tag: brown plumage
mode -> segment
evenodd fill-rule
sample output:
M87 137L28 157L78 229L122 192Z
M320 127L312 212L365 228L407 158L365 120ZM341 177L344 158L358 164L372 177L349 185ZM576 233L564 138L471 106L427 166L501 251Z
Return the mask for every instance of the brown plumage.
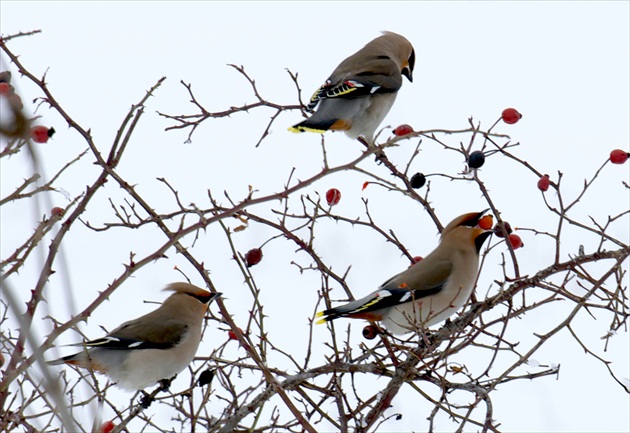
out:
M65 363L83 368L89 368L108 376L124 389L141 389L164 379L169 379L177 374L190 364L200 343L202 322L210 302L221 294L214 294L188 283L172 283L163 290L174 292L159 308L136 319L124 323L103 338L82 343L83 351L49 362L53 365Z
M463 306L470 297L477 274L479 261L479 252L484 242L493 232L476 227L485 211L464 214L451 221L443 230L440 244L427 257L386 281L374 292L361 299L318 313L316 317L322 317L318 324L341 317L357 318L379 321L393 333L399 334L430 326L448 318Z
M415 59L415 52L410 42L402 36L392 32L384 32L381 36L373 40L360 50L340 63L325 83L314 94L307 108L312 111L317 105L317 111L308 119L288 129L293 132L302 132L306 131L322 133L328 130L343 131L354 140L360 136L372 145L374 139L374 133L390 109L403 82L402 77L407 77L411 82Z

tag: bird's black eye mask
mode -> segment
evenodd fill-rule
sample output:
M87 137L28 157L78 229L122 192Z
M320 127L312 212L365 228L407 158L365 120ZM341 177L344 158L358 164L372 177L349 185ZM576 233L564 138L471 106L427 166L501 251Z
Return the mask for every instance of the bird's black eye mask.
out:
M412 52L408 60L410 72L414 70L415 62L415 50L412 50Z
M195 294L191 293L185 293L187 294L192 297L193 297L203 304L206 304L216 297L220 296L220 294L200 295Z

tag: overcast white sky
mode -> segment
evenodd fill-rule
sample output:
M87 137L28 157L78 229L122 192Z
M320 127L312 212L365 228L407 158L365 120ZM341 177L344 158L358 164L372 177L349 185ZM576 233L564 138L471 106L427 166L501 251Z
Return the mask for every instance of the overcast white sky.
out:
M628 149L630 108L629 2L391 2L22 2L3 0L0 4L2 35L41 28L43 34L11 41L10 46L33 73L47 73L47 82L66 110L86 128L91 128L96 141L106 148L127 111L162 75L168 79L152 100L121 170L135 181L148 197L167 210L173 202L155 178L162 175L180 188L183 203L203 200L208 187L218 196L225 190L242 199L251 183L264 194L280 191L294 165L302 178L317 171L321 165L319 137L313 134L291 135L285 128L301 119L297 112L281 116L270 136L259 148L253 148L271 112L235 116L227 121L205 122L189 145L183 132L163 132L171 124L154 113L193 113L180 79L190 83L207 108L215 111L254 100L247 83L225 64L243 65L269 100L287 104L296 102L294 86L284 69L299 73L300 86L308 97L340 61L386 29L400 33L414 43L417 61L413 84L406 81L383 126L410 123L417 129L466 129L469 116L488 128L506 107L515 106L524 116L519 124L499 129L522 144L518 154L554 179L560 169L567 196L574 196L614 148ZM628 394L612 381L603 367L584 354L573 341L542 350L540 362L562 364L560 377L507 385L497 393L496 414L504 431L630 431ZM117 245L95 246L88 236L68 240L69 276L81 309L120 272L130 249L145 254L160 242L134 235ZM334 186L343 190L338 212L361 215L361 196L380 204L374 215L423 255L436 245L435 229L418 230L419 209L413 204L403 212L385 193L359 189L363 179L354 173L325 178L311 194ZM330 225L319 232L330 248L321 251L341 269L353 265L348 280L356 294L368 292L403 266L400 256L385 258L392 246L361 246L361 234ZM553 231L555 222L544 220L535 178L521 178L513 165L486 167L483 173L507 218L521 226ZM157 289L181 277L171 268L187 265L173 254L173 259L142 270L130 284L156 288L116 295L93 316L83 330L96 338L99 323L111 328L139 312L118 312L113 324L110 307L121 301L139 306L143 299L163 299ZM630 203L621 181L628 182L629 164L607 168L587 203L575 213L603 218L627 209ZM42 121L59 131L52 142L40 148L49 173L85 147L76 134L51 112L41 108ZM290 277L302 278L304 309L288 312L269 301L270 332L286 332L286 322L293 321L298 342L314 306L320 281L296 273ZM431 199L444 222L460 213L486 208L476 188L462 187L456 192L437 183ZM212 242L226 243L218 231L207 243L209 262L214 258L213 275L237 318L247 312L237 304L242 277L235 282L220 270L231 265L230 256L213 257ZM2 210L2 258L22 239L24 214ZM550 263L544 245L524 235L526 248L519 252L526 274ZM442 160L438 149L428 149L417 161L416 171L431 173L463 168L462 161ZM619 376L629 378L628 333L618 335L607 354ZM327 139L332 164L348 161L361 150L341 134L329 135ZM24 174L14 160L2 163L2 197ZM547 329L552 319L534 315L517 325L524 336ZM255 269L260 287L281 291L272 265ZM269 238L269 231L247 230L238 240L243 251ZM106 194L85 217L98 222L111 217ZM86 181L66 176L60 182L73 198L82 191ZM33 110L34 88L13 75L29 109ZM564 253L576 253L578 244L596 248L596 240L568 239ZM595 336L602 336L607 325L585 321ZM389 430L415 428L410 417L407 424L384 424ZM401 413L413 411L401 397L393 402ZM62 315L63 303L49 297L50 308ZM627 227L614 233L628 243ZM66 205L63 195L51 196L56 205ZM120 197L121 193L110 187L108 197ZM34 277L24 272L18 285ZM6 56L1 59L2 70L8 67ZM271 245L264 260L274 257Z

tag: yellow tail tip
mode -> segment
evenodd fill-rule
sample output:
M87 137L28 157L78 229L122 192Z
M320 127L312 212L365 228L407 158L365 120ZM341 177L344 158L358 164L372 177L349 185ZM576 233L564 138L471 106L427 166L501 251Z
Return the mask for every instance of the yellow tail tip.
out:
M322 134L326 132L328 130L324 129L320 129L301 126L293 126L288 128L288 131L295 133L309 132Z
M315 318L322 318L318 320L317 319L316 324L322 324L327 322L329 318L323 317L325 312L321 311L316 313Z

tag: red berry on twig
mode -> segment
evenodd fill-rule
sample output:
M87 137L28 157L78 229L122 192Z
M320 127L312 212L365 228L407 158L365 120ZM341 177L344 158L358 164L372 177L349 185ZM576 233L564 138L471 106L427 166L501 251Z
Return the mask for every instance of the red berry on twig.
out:
M485 230L489 230L492 226L493 222L493 218L492 215L485 215L479 220L478 225L481 229Z
M540 190L544 192L548 190L550 183L549 175L545 174L539 180L537 184L539 190Z
M338 189L334 188L330 188L326 193L326 198L328 205L333 206L339 203L339 202L341 198L341 193Z
M0 95L8 95L13 92L10 84L5 82L0 82Z
M511 244L513 249L517 249L524 246L524 245L521 239L518 235L514 234L509 234L508 239Z
M630 153L620 149L616 149L610 152L610 161L615 164L622 164L626 162L630 156Z
M235 332L231 329L229 330L228 331L228 335L229 339L234 340L238 340L238 338ZM243 334L244 334L243 330L240 328L238 328L242 335Z
M365 326L362 332L363 336L367 339L370 340L374 339L378 334L378 329L373 325L367 325L369 326Z
M499 222L498 221L494 228L494 233L497 237L502 238L504 237L503 232L501 228L501 223ZM512 233L512 229L509 223L505 221L502 223L504 228L508 235Z
M397 127L392 131L394 135L399 136L403 136L411 133L415 131L414 130L410 125L406 124L402 124Z
M253 248L247 252L245 256L246 266L249 267L253 266L257 264L262 260L263 254L261 249L259 248Z
M99 433L109 433L114 430L115 426L115 424L111 421L106 421L104 422L103 422L99 429Z
M522 116L516 109L512 108L508 108L504 110L503 111L501 116L504 122L508 124L514 124L518 122L522 117Z
M54 128L49 128L39 125L41 126L34 126L31 130L31 137L35 142L40 143L47 143L48 139L52 137L55 132Z

